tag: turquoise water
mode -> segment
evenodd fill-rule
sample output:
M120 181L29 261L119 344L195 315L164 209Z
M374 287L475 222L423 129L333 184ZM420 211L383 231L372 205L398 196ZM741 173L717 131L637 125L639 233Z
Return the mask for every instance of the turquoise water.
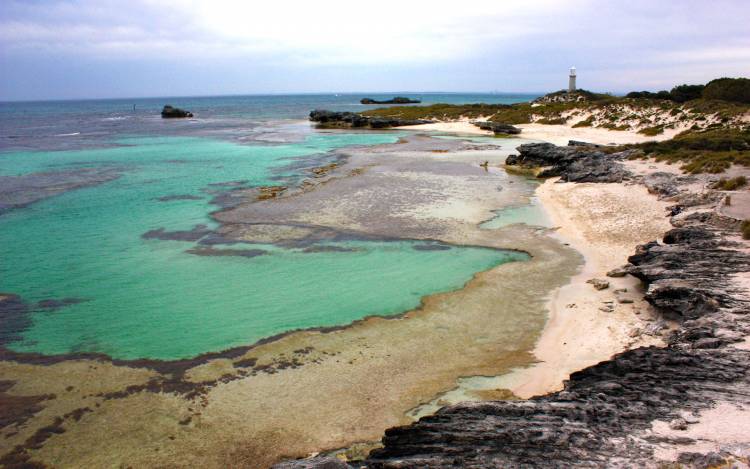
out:
M365 316L395 314L417 306L423 295L460 288L474 273L505 262L525 259L523 254L484 249L456 247L446 250L417 250L415 241L379 242L351 241L338 244L351 250L344 252L313 252L262 245L250 245L267 253L257 257L201 257L184 252L196 243L140 238L151 229L184 230L200 223L215 227L208 213L216 209L205 190L215 183L244 180L251 186L294 182L301 177L299 166L316 166L327 160L327 151L352 145L369 145L397 141L399 133L308 133L293 143L277 145L242 145L226 140L172 136L119 138L107 148L0 153L0 175L15 175L84 167L113 167L122 173L120 178L98 186L76 190L0 215L0 291L18 294L30 304L47 299L77 298L83 301L52 311L33 311L30 326L21 332L21 339L6 345L13 350L53 354L81 351L102 352L118 358L149 358L174 359L246 344L293 329L345 324ZM155 199L171 195L192 195L201 199L162 202Z
M533 226L550 227L551 223L540 203L536 197L530 197L529 204L515 207L508 207L495 211L495 217L482 223L480 227L486 229L496 229L515 224L525 224Z

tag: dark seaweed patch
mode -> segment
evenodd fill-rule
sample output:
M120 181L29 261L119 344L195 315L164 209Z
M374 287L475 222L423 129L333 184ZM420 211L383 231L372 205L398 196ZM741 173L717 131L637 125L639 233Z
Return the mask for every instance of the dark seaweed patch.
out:
M20 332L26 330L30 325L30 321L29 314L30 310L29 305L25 302L17 295L0 293L0 345L16 341L21 339Z
M226 256L234 256L250 258L261 256L267 254L267 251L259 249L217 249L209 247L200 247L187 250L185 252L195 255L204 256L215 256L219 257Z
M11 209L25 207L38 201L77 189L101 184L118 178L121 174L114 168L82 168L81 169L35 173L17 176L0 176L0 214Z
M228 181L224 182L212 183L208 184L209 186L216 187L237 187L245 185L249 183L249 180L236 180L234 181Z
M444 244L416 244L411 247L415 250L420 251L441 251L450 250L452 247Z
M57 396L50 394L23 396L13 395L6 393L15 383L16 381L4 380L0 382L0 428L4 428L10 425L18 426L22 424L36 413L42 410L40 403L46 400L53 399Z
M303 248L303 252L308 253L333 252L350 252L363 251L361 249L331 245L320 245L318 246L311 246L304 249Z
M37 309L52 310L56 310L70 305L77 304L88 300L77 298L64 298L62 299L47 299L37 302L36 307Z
M165 202L177 200L201 200L202 197L189 194L178 194L176 195L169 195L156 198L154 200Z
M167 231L163 228L148 231L141 236L144 239L176 240L177 241L197 241L211 233L211 230L205 225L200 224L194 226L191 230L177 231Z

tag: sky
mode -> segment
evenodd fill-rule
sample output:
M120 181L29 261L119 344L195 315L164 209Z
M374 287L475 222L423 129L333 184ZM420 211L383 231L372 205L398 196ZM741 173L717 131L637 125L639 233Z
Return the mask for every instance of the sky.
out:
M452 0L306 1L262 0L0 0L0 100L25 100L280 93L430 91L481 92L548 92L566 87L569 66L578 67L578 87L603 92L668 89L679 83L702 83L721 76L750 76L750 0Z

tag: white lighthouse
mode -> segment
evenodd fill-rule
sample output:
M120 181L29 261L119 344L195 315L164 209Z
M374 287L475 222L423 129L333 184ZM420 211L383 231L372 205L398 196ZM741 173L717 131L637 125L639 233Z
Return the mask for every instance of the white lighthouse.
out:
M568 93L573 92L576 90L576 70L575 66L574 66L570 68Z

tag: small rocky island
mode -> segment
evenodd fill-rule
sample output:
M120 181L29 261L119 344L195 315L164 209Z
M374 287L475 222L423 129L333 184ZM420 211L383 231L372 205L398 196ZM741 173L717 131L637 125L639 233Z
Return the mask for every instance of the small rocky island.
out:
M405 97L394 97L393 99L387 100L376 100L369 98L365 98L361 99L360 103L363 104L417 104L421 103L421 100L417 100Z
M176 108L170 105L165 105L162 110L161 113L162 118L188 118L193 117L193 113L179 108Z
M408 119L365 116L357 113L347 112L339 112L324 110L313 110L309 116L310 121L315 122L319 128L365 128L378 129L402 126L427 124L433 122L429 120L413 119Z

